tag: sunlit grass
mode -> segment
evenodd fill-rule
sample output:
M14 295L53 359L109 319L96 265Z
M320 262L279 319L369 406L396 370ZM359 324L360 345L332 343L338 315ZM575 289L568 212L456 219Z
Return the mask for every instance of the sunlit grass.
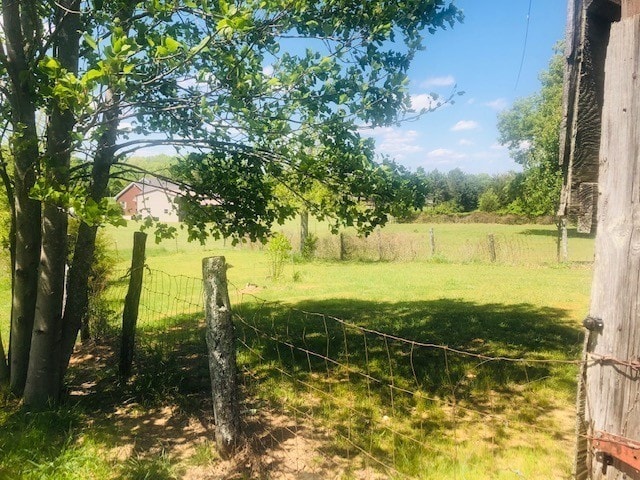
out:
M208 388L198 281L204 256L223 255L227 258L232 307L251 324L295 339L297 343L341 362L339 367L260 339L242 327L238 332L255 351L240 349L238 357L249 401L273 406L302 421L311 421L336 432L326 443L324 455L353 459L353 479L364 464L374 470L382 468L353 447L354 443L407 475L425 479L456 478L461 479L566 478L569 474L575 371L574 365L503 364L443 355L441 351L414 349L368 336L366 346L358 330L320 323L298 312L319 312L361 326L426 343L434 343L491 356L565 361L577 358L581 344L579 324L588 306L593 240L573 234L570 240L570 264L557 264L555 256L555 226L458 225L393 225L351 250L362 258L343 262L329 258L306 262L290 261L278 282L269 277L269 260L259 244L234 247L219 240L203 246L186 242L184 235L159 245L148 239L146 280L138 329L137 374L125 388L113 383L116 365L95 373L96 381L110 385L103 400L107 406L133 401L141 416L170 403L183 411L193 411ZM120 427L95 414L90 403L66 408L36 419L21 411L16 401L6 400L0 422L0 478L146 478L180 478L186 465L212 465L218 460L206 442L199 445L190 459L177 459L169 452L146 454L134 451L120 459L109 453L123 441ZM129 268L133 226L110 231L120 276ZM106 299L107 333L116 331L127 278L115 279ZM498 262L491 263L484 252L489 232L499 241ZM6 275L0 279L0 301L8 301L9 283ZM386 256L394 248L401 252L394 261L378 258L380 240ZM311 228L329 244L335 241L320 224ZM430 254L429 229L435 228L437 255ZM282 231L293 240L297 237L296 224L285 225ZM173 291L188 291L189 300L177 302ZM278 365L285 365L291 376L280 374ZM8 342L6 321L2 326L3 341ZM165 281L179 274L190 279ZM367 247L369 257L356 250ZM381 381L367 381L364 373Z

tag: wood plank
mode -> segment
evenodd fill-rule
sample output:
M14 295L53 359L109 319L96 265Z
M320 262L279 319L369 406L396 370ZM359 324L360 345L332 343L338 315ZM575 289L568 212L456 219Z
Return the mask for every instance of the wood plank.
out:
M579 197L581 183L598 183L598 158L600 143L600 124L604 79L604 63L610 27L610 19L600 13L603 2L592 2L587 4L582 0L575 0L569 3L568 18L565 88L563 96L563 122L560 140L560 161L562 165L564 180L559 215L578 215L582 218L579 231L589 233L595 225L595 210L585 211Z
M622 18L627 18L636 15L640 13L640 0L622 0L621 11Z
M605 93L603 102L598 211L598 233L596 239L596 255L590 312L591 317L602 319L603 329L590 333L587 349L589 361L586 368L586 386L585 419L591 437L598 431L640 441L640 371L632 365L640 356L640 55L640 16L633 16L612 25L605 67ZM626 464L614 458L612 464L604 467L602 452L592 449L587 462L591 480L621 480L625 478L637 478Z

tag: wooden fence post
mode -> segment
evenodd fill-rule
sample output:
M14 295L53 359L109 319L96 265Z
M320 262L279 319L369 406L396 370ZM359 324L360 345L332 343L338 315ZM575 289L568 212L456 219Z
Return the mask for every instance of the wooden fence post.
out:
M227 285L225 257L219 256L215 257L204 258L202 265L205 296L206 336L212 392L216 442L218 451L223 458L229 458L239 446L240 428L239 395L238 391L234 328L231 317L231 310Z
M146 242L147 235L142 232L135 232L129 283L128 290L125 301L122 319L122 331L119 370L120 378L124 380L129 378L131 373L135 342L135 332L137 321L143 278Z
M344 233L340 231L339 238L339 245L340 249L339 256L340 261L344 260L346 256L346 248L345 244Z
M496 262L496 258L497 258L496 254L495 239L494 234L489 234L488 237L488 246L489 250L490 260L492 263Z
M431 257L435 256L436 251L436 247L435 236L434 228L430 228L429 232L430 240L430 247Z
M559 219L558 226L558 236L557 255L557 259L560 263L568 261L568 241L567 218L563 216Z

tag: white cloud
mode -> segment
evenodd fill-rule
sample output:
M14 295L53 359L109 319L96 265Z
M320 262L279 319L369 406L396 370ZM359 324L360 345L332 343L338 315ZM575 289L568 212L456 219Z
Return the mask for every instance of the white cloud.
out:
M262 71L265 76L272 76L274 72L274 68L273 65L267 65L263 67Z
M475 121L469 120L462 120L458 122L451 128L451 131L462 131L473 130L479 128L479 124Z
M427 153L427 158L434 159L444 159L457 160L461 159L466 158L466 155L449 149L443 148L438 148Z
M423 109L428 109L426 110L434 109L442 105L442 100L437 99L433 96L429 94L418 94L411 96L411 106L413 110L420 111Z
M502 98L497 98L497 99L484 103L485 106L487 106L492 109L498 111L504 110L508 105L508 103L506 99Z
M447 87L455 85L455 78L451 75L444 76L430 77L419 85L424 88L433 87Z
M418 153L423 151L423 147L419 145L420 135L416 130L410 130L406 131L390 127L379 127L371 129L362 129L361 132L365 135L371 136L376 138L376 151L386 154L397 159L403 159L409 154Z
M467 139L462 138L464 139L460 139L458 143L463 146L472 146L476 143L472 141Z

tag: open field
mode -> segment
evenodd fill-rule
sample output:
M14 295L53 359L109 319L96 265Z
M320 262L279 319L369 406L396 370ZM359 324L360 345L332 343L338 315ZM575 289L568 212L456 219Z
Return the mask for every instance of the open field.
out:
M581 346L581 321L588 309L593 240L573 234L570 239L570 263L559 265L555 260L555 227L539 226L393 224L361 244L349 237L352 260L287 261L281 279L270 278L270 258L260 245L188 244L183 237L157 245L148 241L146 283L141 309L136 375L126 387L114 381L115 363L109 340L83 348L70 374L70 403L54 412L35 415L22 414L12 400L6 399L0 422L0 478L381 478L534 479L567 478L570 474L576 365ZM230 467L212 452L211 416L201 315L198 311L201 258L214 255L227 257L231 299L236 308L245 409L255 445L243 468ZM109 231L119 273L127 269L131 248L132 228ZM329 237L318 224L319 248L329 259L337 237ZM485 251L488 233L497 239L497 261L491 264ZM124 279L114 283L110 300L123 296ZM435 228L436 255L430 253L429 229ZM295 241L295 225L286 225L282 231ZM486 360L499 356L520 361Z

